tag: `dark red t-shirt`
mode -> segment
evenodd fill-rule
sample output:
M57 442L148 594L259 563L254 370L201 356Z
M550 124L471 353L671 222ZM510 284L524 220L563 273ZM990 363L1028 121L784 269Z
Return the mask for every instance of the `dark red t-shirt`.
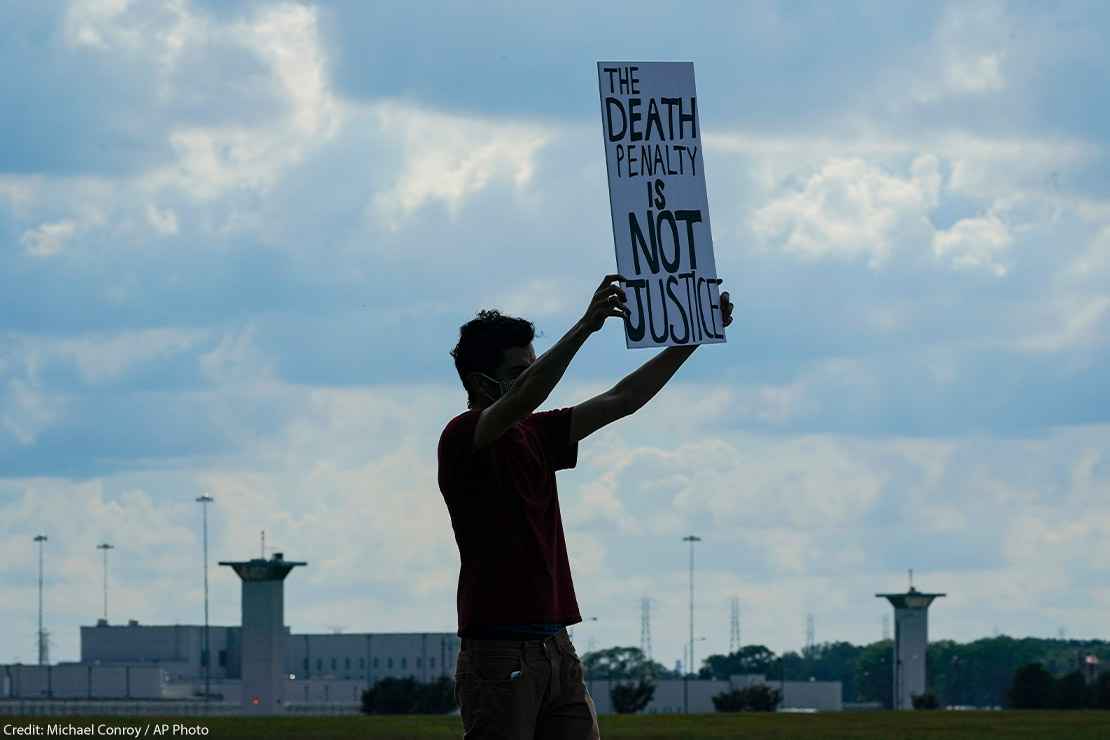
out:
M480 409L472 409L452 419L443 430L438 447L438 482L450 515L461 561L457 595L459 634L464 637L473 629L511 624L574 624L581 621L572 581L559 506L555 471L576 467L578 443L570 443L571 407L531 414L504 432L498 439L476 452L471 451Z

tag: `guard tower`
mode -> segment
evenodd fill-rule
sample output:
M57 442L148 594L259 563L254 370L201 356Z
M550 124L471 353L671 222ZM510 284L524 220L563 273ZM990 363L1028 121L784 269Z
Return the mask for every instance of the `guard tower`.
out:
M925 593L917 591L912 584L912 571L910 571L910 589L904 593L875 594L879 597L888 599L895 609L895 633L893 653L893 709L913 709L912 696L926 692L927 617L929 606L935 598L947 596L942 593Z
M305 562L284 561L282 552L275 552L270 560L259 558L246 561L220 561L219 565L231 566L242 580L241 611L241 653L242 705L245 713L264 715L278 712L284 700L286 636L283 615L283 580L294 567L306 565Z

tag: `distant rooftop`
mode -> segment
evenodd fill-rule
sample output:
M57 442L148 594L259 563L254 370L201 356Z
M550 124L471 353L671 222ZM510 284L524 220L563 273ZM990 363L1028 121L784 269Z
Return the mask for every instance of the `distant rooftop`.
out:
M270 559L256 558L245 561L219 561L219 565L225 565L233 568L243 581L272 581L283 580L294 567L308 565L302 561L285 561L282 552L275 552Z
M927 608L935 598L946 597L946 593L931 593L921 592L911 585L907 592L899 593L876 594L876 597L887 598L895 608Z

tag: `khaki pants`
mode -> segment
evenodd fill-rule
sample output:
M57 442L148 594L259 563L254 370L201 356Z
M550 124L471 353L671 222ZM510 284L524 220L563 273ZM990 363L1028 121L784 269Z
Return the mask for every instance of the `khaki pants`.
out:
M455 692L461 711L465 738L528 740L599 740L599 733L595 707L583 679L583 667L565 630L543 640L524 641L463 639L456 663Z

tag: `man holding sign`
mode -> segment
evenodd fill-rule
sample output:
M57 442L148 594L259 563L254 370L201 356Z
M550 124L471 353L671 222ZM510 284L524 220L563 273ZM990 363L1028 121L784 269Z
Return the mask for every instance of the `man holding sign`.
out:
M460 328L460 339L451 353L468 397L468 410L447 423L438 444L438 483L448 509L460 555L457 603L461 649L457 658L455 690L467 738L599 738L596 711L584 681L582 666L565 628L582 621L573 586L559 506L555 471L576 466L578 442L607 424L636 412L658 393L700 343L724 341L723 328L731 323L732 307L725 291L716 303L716 280L701 298L690 294L685 304L688 331L681 341L669 336L656 342L671 345L605 392L572 407L538 412L585 341L611 317L623 318L628 346L651 346L638 331L654 307L636 291L637 308L630 307L627 290L645 289L647 279L612 273L602 280L583 315L560 340L537 359L533 347L534 325L526 320L486 310ZM655 235L655 258L665 270L694 273L694 286L715 277L711 255L690 241L685 259L661 255ZM704 229L695 230L691 239L707 239L708 213L703 209ZM700 152L691 152L684 166L701 168ZM645 253L644 258L653 278L658 271ZM648 217L656 224L667 220L661 214Z

